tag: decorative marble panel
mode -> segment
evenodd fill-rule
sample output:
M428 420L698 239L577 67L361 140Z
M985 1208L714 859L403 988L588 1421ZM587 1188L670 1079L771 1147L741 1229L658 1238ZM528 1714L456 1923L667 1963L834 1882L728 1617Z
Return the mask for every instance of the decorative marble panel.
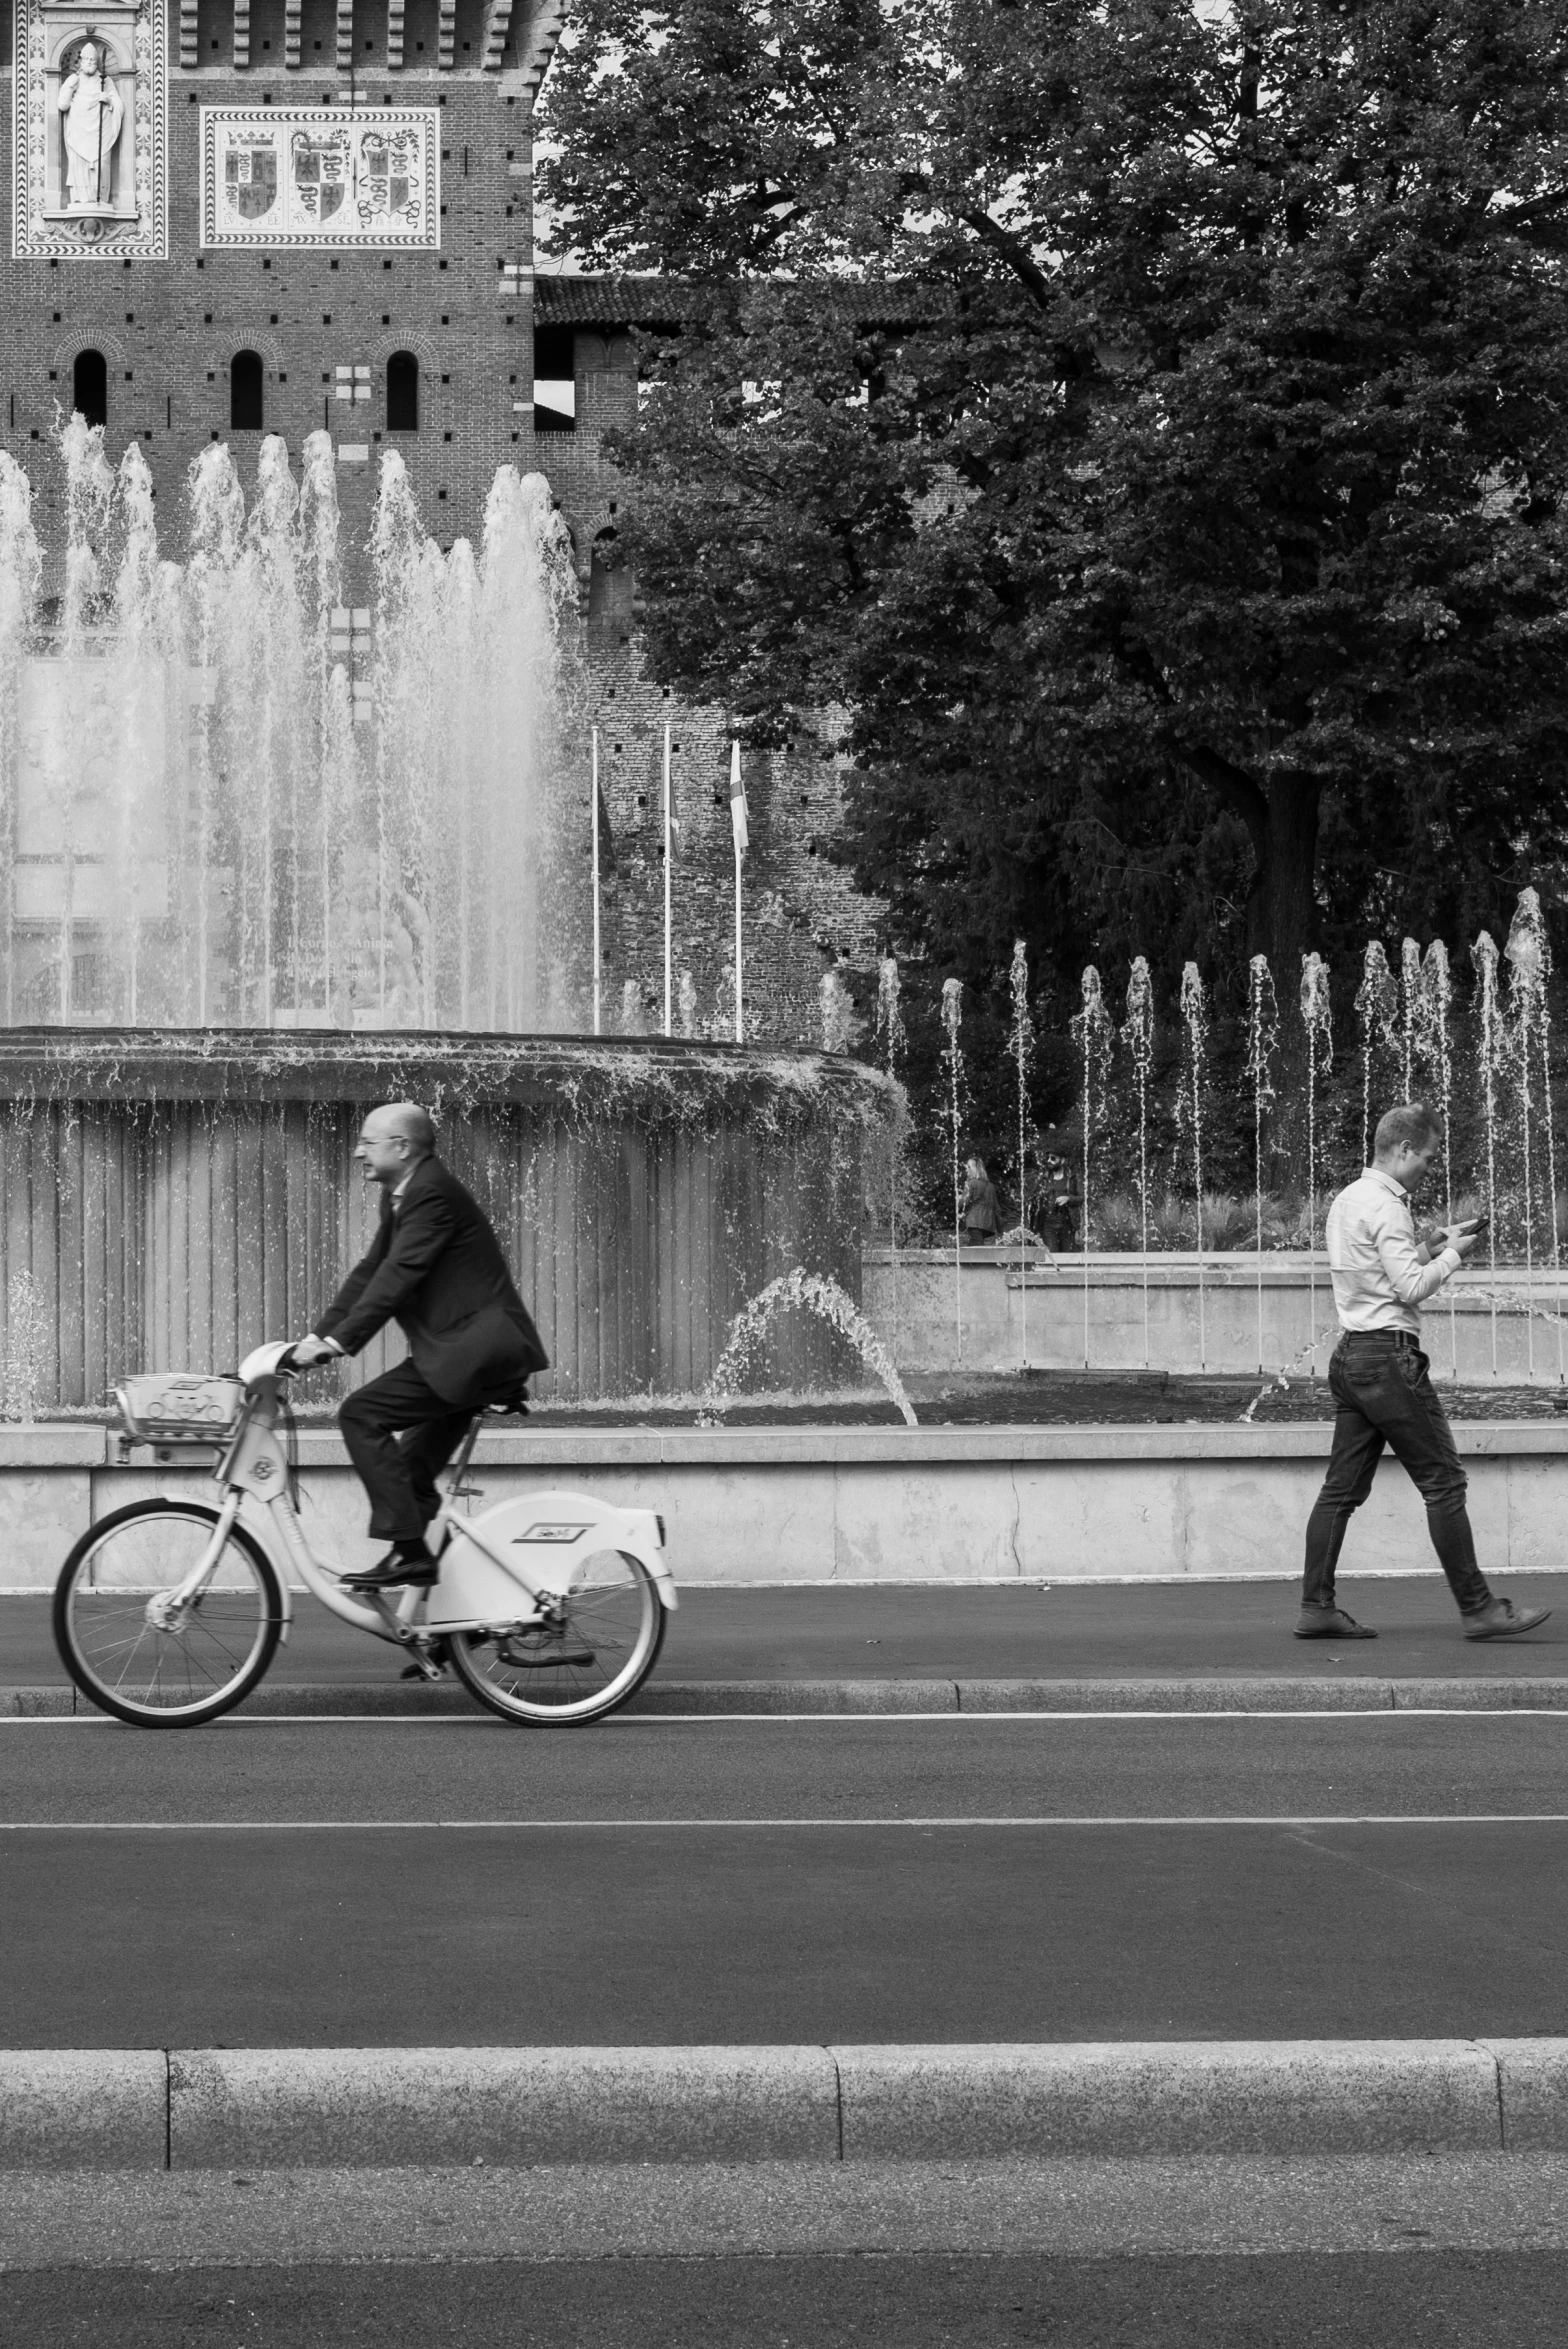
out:
M344 108L202 108L202 245L208 247L410 248L436 250L440 243L439 114L431 108L389 107L351 113Z
M167 0L14 0L13 253L18 258L167 259Z

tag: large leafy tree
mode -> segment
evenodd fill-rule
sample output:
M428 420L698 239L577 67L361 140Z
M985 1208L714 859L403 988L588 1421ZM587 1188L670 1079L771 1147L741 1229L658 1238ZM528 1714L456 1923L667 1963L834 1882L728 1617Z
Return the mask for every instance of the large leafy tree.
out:
M645 350L642 416L615 452L638 483L630 550L645 590L650 661L665 683L731 706L757 739L782 739L803 709L837 711L856 770L848 851L865 883L891 897L900 929L980 975L1020 931L1064 969L1085 951L1266 952L1287 984L1303 952L1395 923L1463 930L1556 850L1568 812L1568 643L1563 497L1568 451L1568 0L1231 0L581 0L545 88L539 189L588 267L676 278L682 331Z

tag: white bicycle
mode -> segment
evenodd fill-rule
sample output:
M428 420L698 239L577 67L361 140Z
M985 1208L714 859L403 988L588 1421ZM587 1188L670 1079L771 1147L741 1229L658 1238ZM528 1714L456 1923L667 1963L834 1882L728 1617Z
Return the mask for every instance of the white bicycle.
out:
M186 1727L209 1721L237 1706L262 1680L292 1623L291 1579L301 1581L335 1616L404 1651L421 1677L437 1680L448 1662L480 1704L514 1722L574 1724L601 1718L623 1704L654 1668L677 1593L665 1562L663 1519L564 1490L538 1491L465 1517L458 1504L477 1496L467 1472L484 1413L476 1416L453 1464L441 1509L426 1535L440 1569L433 1587L356 1594L313 1552L298 1506L288 1389L295 1372L289 1345L273 1343L250 1354L235 1377L166 1376L131 1379L116 1391L124 1425L121 1456L148 1444L164 1462L217 1452L218 1505L163 1496L118 1509L94 1523L71 1550L57 1582L52 1623L61 1658L74 1683L95 1706L137 1727Z

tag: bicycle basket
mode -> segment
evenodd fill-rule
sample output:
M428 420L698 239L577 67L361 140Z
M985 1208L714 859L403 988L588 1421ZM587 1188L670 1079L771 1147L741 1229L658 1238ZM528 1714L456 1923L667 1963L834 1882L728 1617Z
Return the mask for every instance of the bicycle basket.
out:
M242 1382L232 1377L171 1373L127 1378L115 1391L126 1433L131 1439L162 1444L193 1442L209 1445L227 1440L238 1419L245 1391Z

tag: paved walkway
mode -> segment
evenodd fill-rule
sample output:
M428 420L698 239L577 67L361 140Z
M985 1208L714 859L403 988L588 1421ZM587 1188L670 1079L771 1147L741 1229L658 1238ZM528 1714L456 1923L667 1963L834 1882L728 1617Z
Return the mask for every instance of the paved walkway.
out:
M1341 1596L1353 1614L1380 1628L1378 1640L1345 1644L1294 1640L1295 1589L1285 1582L1028 1587L882 1586L685 1590L670 1628L657 1675L667 1681L940 1679L1319 1678L1568 1677L1568 1579L1551 1575L1509 1577L1508 1595L1555 1609L1540 1631L1518 1641L1467 1644L1445 1585L1435 1570L1431 1576L1345 1581ZM272 1680L292 1684L395 1681L401 1661L394 1651L357 1633L302 1595L289 1642L272 1669ZM51 1638L47 1597L0 1598L0 1686L48 1686L65 1680Z

